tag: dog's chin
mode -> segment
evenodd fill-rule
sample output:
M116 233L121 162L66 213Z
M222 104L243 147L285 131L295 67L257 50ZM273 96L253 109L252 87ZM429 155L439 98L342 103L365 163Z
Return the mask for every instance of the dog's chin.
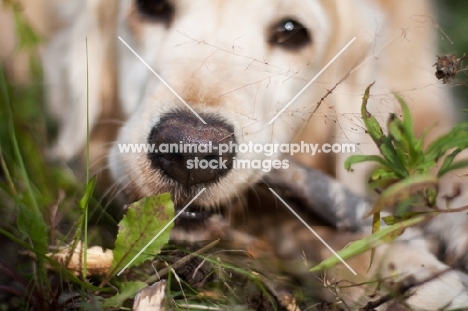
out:
M201 231L210 226L210 220L214 218L220 219L224 219L224 208L212 209L208 209L205 207L196 205L192 205L188 207L183 211L184 206L179 206L175 205L175 215L180 215L174 220L175 227L186 232L192 232Z

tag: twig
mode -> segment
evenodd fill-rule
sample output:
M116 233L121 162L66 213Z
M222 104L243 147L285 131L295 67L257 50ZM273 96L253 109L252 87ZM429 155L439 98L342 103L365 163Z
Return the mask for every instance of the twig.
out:
M468 210L468 205L465 206L453 209L438 209L437 207L436 211L442 213L455 213L463 211Z
M179 268L188 262L195 257L198 256L203 253L212 248L217 244L220 242L219 238L196 251L187 255L176 262L170 266L163 269L156 274L148 278L146 281L148 284L153 283L160 280L169 273L169 269L175 269Z

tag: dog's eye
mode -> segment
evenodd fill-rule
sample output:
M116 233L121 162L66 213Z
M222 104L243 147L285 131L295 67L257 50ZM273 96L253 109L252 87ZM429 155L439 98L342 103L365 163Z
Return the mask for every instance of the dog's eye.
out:
M141 14L145 17L147 17L159 22L164 22L169 23L174 13L174 8L169 1L165 0L137 0L136 3L138 11Z
M293 19L284 19L278 23L273 26L270 31L269 40L270 43L288 49L298 49L303 47L309 44L312 40L308 30L302 24L297 21Z

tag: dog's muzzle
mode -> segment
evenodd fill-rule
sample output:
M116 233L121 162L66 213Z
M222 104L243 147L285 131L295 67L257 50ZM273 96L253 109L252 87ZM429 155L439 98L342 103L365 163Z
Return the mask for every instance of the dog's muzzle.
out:
M171 179L187 187L200 184L217 183L221 177L225 175L232 169L235 153L232 148L220 154L220 145L228 146L233 145L235 141L233 126L230 125L219 116L211 114L199 114L207 124L205 124L190 111L182 111L178 110L163 115L160 120L153 128L148 138L148 142L154 145L157 151L148 154L152 166Z

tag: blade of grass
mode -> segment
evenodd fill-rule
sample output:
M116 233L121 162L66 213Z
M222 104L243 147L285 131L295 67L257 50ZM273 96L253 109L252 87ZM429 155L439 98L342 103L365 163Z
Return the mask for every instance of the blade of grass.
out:
M31 185L29 177L23 159L16 136L13 120L13 114L11 108L11 104L8 92L6 79L3 68L0 63L0 95L3 103L4 103L7 115L7 126L9 130L11 143L12 143L14 156L20 170L21 175L26 187L26 194L29 199L28 212L32 212L28 215L33 217L38 222L34 222L35 226L35 229L42 231L35 236L29 236L30 242L36 253L43 254L47 251L47 231L43 217ZM39 260L38 264L33 269L40 272L34 275L36 276L40 287L44 290L43 285L48 284L46 272L44 268L43 261ZM40 223L42 220L43 224Z
M4 174L7 184L10 189L12 195L15 196L17 195L17 192L9 171L2 153L2 147L0 143L0 165L1 169Z
M420 217L415 217L408 220L397 223L394 225L386 227L371 235L363 239L358 240L351 243L346 247L338 252L338 255L344 260L345 260L375 248L375 247L393 240L397 237L407 228L415 225L427 219L430 216L418 216ZM311 272L317 272L321 270L330 268L340 263L340 260L335 256L331 256L309 270Z
M86 98L86 184L89 185L89 138L90 133L89 126L89 69L88 46L88 39L86 36ZM81 207L84 209L84 252L83 273L83 277L86 278L87 270L87 261L88 237L87 233L88 229L88 206L89 200L87 200L85 206ZM91 193L84 194L90 196ZM94 189L95 181L92 187Z

